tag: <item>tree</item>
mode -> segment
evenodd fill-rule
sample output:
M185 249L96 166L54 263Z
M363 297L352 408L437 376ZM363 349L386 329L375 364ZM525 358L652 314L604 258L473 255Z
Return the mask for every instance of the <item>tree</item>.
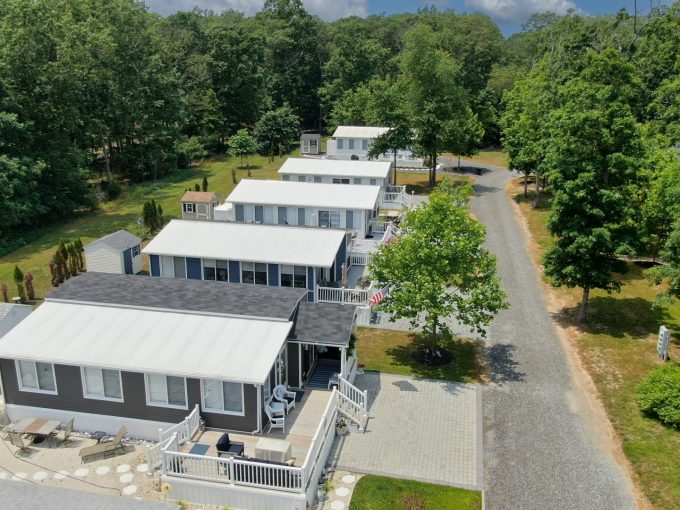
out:
M17 287L17 290L21 303L25 303L27 299L26 293L24 285L24 275L18 266L15 265L13 276Z
M556 241L544 257L545 269L554 286L580 287L584 289L578 319L586 320L590 289L597 288L610 292L620 290L620 283L614 274L624 272L628 266L620 259L620 254L632 252L637 239L638 209L635 198L636 179L644 159L644 150L637 123L631 108L638 86L632 65L624 60L613 50L607 50L601 54L589 53L587 65L580 74L560 87L561 106L550 113L548 124L548 146L545 162L549 180L554 192L548 226Z
M392 242L381 247L370 263L370 272L381 286L390 286L390 296L379 305L381 309L391 314L393 319L408 318L415 329L422 319L424 330L436 347L439 333L450 334L450 328L446 319L451 318L470 327L482 335L495 314L507 306L496 272L495 258L482 247L485 237L485 231L464 206L466 196L455 196L438 189L430 195L430 201L422 207L408 211L400 226L403 233ZM465 187L459 193L470 192Z
M3 301L8 304L10 300L9 297L8 287L6 283L2 282L1 284L0 282L0 290L2 293Z
M24 277L24 281L29 301L30 300L34 300L35 298L35 291L33 283L34 278L31 272L27 272Z
M193 136L176 142L175 147L175 151L177 155L177 163L179 167L187 167L191 166L192 161L206 157L209 154L197 136Z
M257 143L254 137L252 137L246 128L237 131L237 133L231 136L228 141L229 153L232 157L239 157L241 161L241 167L243 167L243 159L246 158L246 163L249 169L249 164L247 158L257 152Z
M61 266L61 273L64 279L69 279L71 275L69 261L69 253L65 243L61 238L59 246L57 250L60 256Z
M207 176L204 175L203 178L201 188L203 192L207 192L208 190L208 183Z
M287 104L282 107L266 112L258 121L255 127L254 135L261 152L269 156L271 162L273 160L275 152L281 155L289 150L291 143L299 137L299 118Z
M399 150L406 149L410 147L413 141L413 131L408 125L401 125L391 127L390 130L374 139L369 149L368 155L369 159L374 159L390 150L393 155L393 164L394 168L393 179L393 184L396 185L397 173L397 155Z

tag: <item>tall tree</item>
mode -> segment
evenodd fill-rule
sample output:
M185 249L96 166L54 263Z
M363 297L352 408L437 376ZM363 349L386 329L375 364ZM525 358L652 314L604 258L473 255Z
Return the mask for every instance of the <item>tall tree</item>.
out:
M266 112L258 121L255 127L254 135L261 152L268 155L272 162L276 153L280 155L287 152L292 142L298 138L300 130L299 125L300 119L287 104L282 107Z
M614 275L625 271L627 265L618 257L636 244L636 204L634 193L637 175L644 159L644 150L636 120L631 107L635 100L639 84L636 80L633 66L624 60L612 49L599 54L591 52L583 72L560 87L561 106L551 113L548 123L549 138L545 164L554 193L548 225L557 242L546 253L544 260L546 271L555 286L581 287L583 292L578 319L586 321L589 293L594 288L618 292L621 284Z
M257 143L254 137L249 133L247 129L241 129L228 139L229 153L232 157L238 157L241 161L241 167L243 167L243 159L246 158L246 163L249 169L248 156L255 154L257 151Z

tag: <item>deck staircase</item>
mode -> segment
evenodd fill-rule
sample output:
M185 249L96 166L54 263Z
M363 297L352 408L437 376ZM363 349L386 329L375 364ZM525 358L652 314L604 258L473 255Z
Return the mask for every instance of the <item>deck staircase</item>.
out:
M328 386L329 381L333 374L340 372L340 365L338 361L320 359L307 385L308 388L321 389L329 389Z

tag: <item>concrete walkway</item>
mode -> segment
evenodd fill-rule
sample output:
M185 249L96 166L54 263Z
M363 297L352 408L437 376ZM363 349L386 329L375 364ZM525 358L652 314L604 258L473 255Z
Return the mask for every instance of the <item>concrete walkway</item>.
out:
M487 228L487 247L498 256L498 271L512 307L496 318L489 331L488 354L493 384L485 385L483 391L485 490L486 509L626 510L634 507L632 488L621 468L607 453L598 439L602 432L581 404L586 398L574 383L563 348L555 332L544 302L536 271L526 251L523 232L514 215L513 207L506 195L505 186L515 176L505 169L487 166L483 175L475 178L475 195L472 202L472 212Z
M335 469L370 474L383 475L480 490L482 485L481 460L481 421L479 399L481 395L477 385L414 378L389 374L368 373L357 376L355 383L359 388L368 390L371 419L365 433L355 432L344 438Z

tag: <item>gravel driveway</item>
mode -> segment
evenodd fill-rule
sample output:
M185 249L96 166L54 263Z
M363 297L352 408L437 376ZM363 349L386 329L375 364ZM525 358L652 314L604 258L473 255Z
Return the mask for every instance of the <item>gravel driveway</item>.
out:
M577 410L584 398L573 382L565 353L555 333L542 296L535 270L526 251L523 232L514 217L512 205L506 197L505 186L514 175L500 167L486 167L485 173L476 179L472 211L487 228L487 247L498 256L499 275L512 307L499 315L489 330L488 348L493 384L485 385L483 393L484 438L484 460L487 508L491 510L567 509L626 509L635 507L632 488L623 471L602 448L589 418Z

